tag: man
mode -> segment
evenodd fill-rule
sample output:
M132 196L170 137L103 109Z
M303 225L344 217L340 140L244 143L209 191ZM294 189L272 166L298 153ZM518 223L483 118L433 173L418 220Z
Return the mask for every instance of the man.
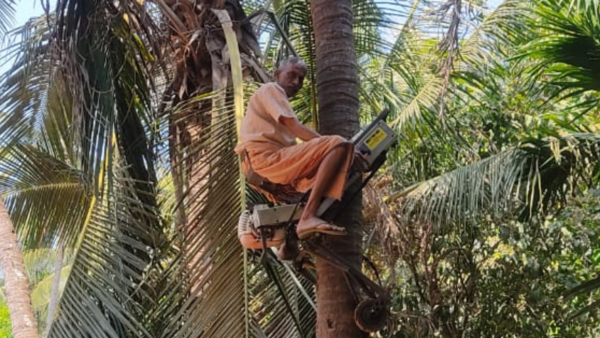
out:
M264 84L254 94L249 101L246 113L241 125L240 142L234 150L244 158L243 167L247 171L249 167L256 173L273 183L292 186L298 193L312 190L296 228L298 238L303 239L315 233L322 233L334 235L345 235L345 229L331 224L319 218L316 214L322 198L329 197L340 200L343 194L347 176L354 158L354 149L352 144L342 137L333 135L323 136L300 123L290 104L288 99L296 95L301 88L308 69L301 59L292 57L282 61L275 73L275 82ZM296 137L304 142L296 144Z

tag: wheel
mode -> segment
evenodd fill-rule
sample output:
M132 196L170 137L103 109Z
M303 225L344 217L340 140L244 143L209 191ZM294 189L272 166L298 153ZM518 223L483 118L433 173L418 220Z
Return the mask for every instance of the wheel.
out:
M376 332L386 325L388 318L387 303L380 300L374 299L367 299L360 302L355 309L354 316L356 325L364 332Z

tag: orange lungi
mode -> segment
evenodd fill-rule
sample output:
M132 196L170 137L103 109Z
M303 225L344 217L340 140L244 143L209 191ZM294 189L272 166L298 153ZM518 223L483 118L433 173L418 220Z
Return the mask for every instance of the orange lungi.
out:
M290 185L300 192L305 192L311 189L315 181L317 170L322 161L329 151L336 147L344 147L348 153L346 157L346 162L341 164L338 173L325 192L325 196L340 200L343 194L346 181L353 159L353 145L341 136L332 135L330 136L323 136L298 144L281 148L268 148L260 151L248 149L248 153L252 168L256 173L274 183Z

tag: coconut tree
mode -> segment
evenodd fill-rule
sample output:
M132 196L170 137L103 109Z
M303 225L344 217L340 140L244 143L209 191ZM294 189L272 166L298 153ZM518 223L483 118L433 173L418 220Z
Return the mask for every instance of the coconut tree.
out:
M242 204L239 173L234 152L236 115L243 112L243 98L257 88L249 82L269 80L260 64L269 65L291 51L273 23L259 16L251 19L273 37L262 48L260 60L237 2L139 1L110 2L60 1L55 15L41 20L18 48L22 57L2 83L3 140L18 140L17 134L27 136L17 145L9 144L4 172L15 179L4 181L7 206L24 243L52 242L58 240L75 248L75 259L49 337L90 336L94 337L311 336L318 310L318 335L361 336L352 320L353 300L341 274L319 260L318 303L308 282L268 255L266 267L253 263L239 247L234 229ZM439 67L439 50L432 41L431 22L445 26L446 19L436 22L427 9L431 2L415 1L401 8L399 15L405 20L395 43L383 43L376 27L395 27L393 20L383 18L373 2L343 2L337 7L322 2L290 1L269 4L294 49L308 62L312 79L293 106L324 133L340 132L349 137L358 125L358 101L366 119L384 103L394 108L393 118L402 140L384 177L393 179L394 201L404 201L401 216L430 215L420 221L434 223L464 215L466 205L479 207L505 197L522 197L520 189L560 171L562 163L573 163L572 170L547 182L547 190L529 196L530 209L557 201L555 192L580 171L580 161L595 161L593 135L546 139L515 145L507 141L485 156L499 154L492 159L454 172L446 172L479 159L462 136L447 132L445 125L467 130L469 107L484 107L490 93L504 86L485 78L489 58L502 60L515 34L527 32L514 25L497 25L511 17L518 23L517 1L509 1L481 20L459 46L464 59L453 58L454 71ZM359 229L356 214L343 224L356 231L341 242L348 242L354 264L359 264ZM249 8L262 8L264 2L243 2ZM472 197L469 203L458 203L460 194ZM358 74L352 45L362 66ZM411 165L405 159L415 159L412 163L426 162L432 166ZM443 101L445 122L437 118ZM326 302L339 291L338 303ZM502 168L513 168L504 177L499 173ZM433 314L431 318L443 319L443 311ZM444 86L450 95L440 101ZM245 91L240 87L241 78L247 80ZM248 191L248 200L261 198ZM444 328L447 337L458 331ZM496 181L507 185L487 186ZM454 158L454 149L464 150Z
M68 51L59 49L63 41L76 41L78 28L90 32L97 28L84 19L80 26L74 25L69 16L74 14L72 8L68 13L32 21L21 30L27 37L19 47L13 46L9 52L15 52L19 56L13 68L4 76L2 106L7 113L2 118L3 140L6 140L2 169L5 179L2 184L8 207L17 225L17 230L24 244L29 246L52 245L58 241L76 249L76 267L70 275L62 300L64 304L56 322L60 333L61 317L81 313L82 305L94 319L84 318L85 324L74 335L96 329L99 322L108 333L122 330L121 322L113 322L102 313L109 308L128 308L116 294L124 289L134 289L131 285L147 265L139 262L147 259L146 246L139 244L148 240L151 231L139 230L136 234L133 226L121 232L121 257L129 256L130 260L118 261L110 258L113 254L98 248L106 248L116 241L114 235L108 235L107 242L97 246L90 244L108 234L116 234L114 226L121 214L116 211L138 203L135 220L148 219L152 204L152 196L140 195L139 199L133 197L136 188L144 190L148 185L130 179L111 187L123 187L118 199L112 198L109 204L104 184L104 175L112 162L115 142L105 142L116 134L108 123L114 116L110 91L99 93L89 88L113 88L112 84L122 91L119 100L128 97L125 88L136 86L142 90L144 86L134 82L136 71L120 73L125 75L113 83L106 80L105 61L97 50L80 41L80 56L87 55L85 66L74 71L60 61L69 59ZM126 101L118 101L122 114L119 126L135 132L139 126L128 112L132 107ZM145 171L133 165L116 173L118 177L142 176ZM65 29L52 35L47 24L54 19L67 23ZM92 290L100 292L92 302L81 302L82 290ZM85 118L77 119L77 112L85 114L90 111L105 116L91 122ZM142 157L145 152L139 150L139 141L134 137L131 145ZM76 79L81 70L90 82L78 83ZM69 82L82 90L79 94L67 89ZM90 106L77 106L77 99L89 100ZM131 134L118 134L121 141ZM104 269L112 264L112 274ZM110 39L114 47L123 46ZM68 40L69 33L75 35L75 39ZM90 8L81 3L79 9ZM78 138L90 132L94 135ZM102 49L105 45L95 45ZM147 178L143 182L153 182ZM151 227L152 222L144 223ZM26 98L24 93L32 94ZM72 61L77 63L77 56Z
M521 47L518 58L530 58L534 60L536 69L550 78L550 83L558 86L555 96L563 98L581 97L578 103L587 109L572 120L584 119L587 114L592 114L598 107L598 93L600 89L599 67L597 60L600 55L600 42L597 37L600 32L600 19L598 15L600 8L596 2L590 1L536 1L533 12L529 19L529 24L535 28L534 39ZM600 278L595 278L585 282L569 291L568 296L585 294L600 288ZM576 313L581 314L596 310L600 305L600 301L595 300ZM582 123L582 130L589 131L589 127Z
M2 125L7 139L24 128L28 141L43 145L42 149L22 147L6 170L8 175L25 162L35 164L36 155L52 160L47 152L60 157L61 161L50 167L72 174L57 175L56 179L79 179L71 185L76 190L83 187L79 198L53 198L45 200L76 204L62 207L47 205L38 207L36 211L55 210L50 225L71 229L51 236L42 236L43 230L31 215L32 211L17 203L13 207L32 223L22 231L23 235L45 240L57 237L74 245L78 252L62 298L59 314L49 334L53 336L93 335L172 336L173 332L187 336L224 329L214 318L221 318L232 309L243 307L243 294L232 298L232 291L244 292L241 255L233 226L240 207L236 182L239 177L231 148L221 148L222 143L232 147L235 141L235 127L225 90L183 83L191 91L177 89L177 95L183 95L188 108L215 105L201 114L182 114L187 106L174 104L172 121L159 114L162 100L151 101L149 87L162 97L172 95L166 84L174 69L184 76L197 72L202 81L213 78L202 69L170 68L163 60L173 56L173 46L161 38L152 19L160 18L155 6L148 8L140 2L91 4L85 1L59 2L56 15L50 20L41 19L41 23L57 21L54 28L35 26L33 39L22 39L28 47L4 81L4 102L9 112ZM196 14L220 27L224 2L194 13L197 7L173 7L191 23L196 22L189 14ZM176 232L165 229L176 228L183 223L169 223L174 208L182 205L196 227L182 239ZM178 201L170 193L173 185L181 190L181 182L168 176L169 171L182 169L188 176ZM21 177L23 184L32 184L38 180L50 180L50 172L27 170ZM237 324L225 327L232 332L248 331L248 314L242 311L234 315ZM174 26L181 21L168 6L175 4L161 2L157 5ZM177 146L172 155L165 152L165 130L177 130L172 135ZM155 150L159 160L177 158L183 152L183 161L171 167L159 164L152 155ZM201 42L199 49L203 53L219 44L224 41L212 38ZM153 82L155 68L148 67L151 60L168 71L157 76L164 82ZM72 210L70 223L59 222L60 209ZM193 123L206 118L213 125L211 133L196 128L204 124ZM178 132L175 123L186 120L182 131L184 142L177 143ZM29 128L40 121L49 122L41 128L41 142L36 128ZM238 259L215 258L215 248L226 258L228 252ZM195 163L198 153L210 149L201 163ZM202 305L208 298L214 305L212 314ZM221 74L215 85L226 85L228 76ZM198 38L180 31L187 44ZM158 185L155 168L167 178ZM83 325L71 326L70 321L79 316ZM184 325L165 319L183 317ZM194 145L184 140L192 130ZM216 207L207 207L213 203L220 205L221 214L215 214ZM222 227L223 215L227 215L229 227ZM202 282L204 290L200 292L192 284ZM84 36L91 33L95 41L92 45ZM36 205L24 196L20 201L29 205ZM222 54L223 59L233 53L233 47ZM232 268L237 271L239 278L231 278ZM8 189L15 188L15 182L6 182ZM44 195L37 194L37 202L44 202ZM32 97L18 96L24 92L32 93ZM25 75L34 73L29 81L24 81ZM187 319L203 315L202 321ZM213 183L201 186L208 177ZM161 58L163 47L169 56ZM159 215L159 199L164 207ZM83 213L76 203L86 206ZM208 56L201 53L189 59ZM205 97L206 90L216 93ZM161 302L150 305L157 297ZM220 189L209 188L217 183ZM202 178L194 182L193 175ZM80 88L70 92L66 88ZM190 256L195 262L190 267ZM229 287L222 288L224 280Z
M2 242L1 267L5 272L6 286L11 290L7 292L7 301L10 309L13 333L15 337L38 337L37 327L32 308L29 293L29 285L27 275L24 269L24 265L19 243L15 234L12 222L4 206L4 202L1 202L0 211L2 218ZM0 39L4 39L3 38L14 12L14 1L7 1L0 2Z
M337 133L349 139L359 128L358 109L358 73L354 49L352 1L311 1L311 11L315 40L316 78L317 96L319 107L319 131L325 134ZM349 337L360 337L364 335L353 322L354 309L357 304L352 296L353 290L349 289L344 273L321 259L317 259L317 301L319 305L317 313L317 338L342 336ZM325 244L338 254L344 257L356 268L360 268L361 258L360 240L361 230L359 217L361 204L360 198L356 198L345 207L344 217L338 220L349 230L349 236L340 239L328 238Z
M241 259L224 260L214 254L241 258L238 243L232 231L239 204L236 200L237 164L230 151L235 141L232 115L227 94L221 90L205 96L205 89L219 89L213 86L201 87L196 80L178 77L197 74L204 79L213 79L191 62L206 53L205 47L223 46L223 40L211 38L198 45L191 26L182 31L180 23L194 24L194 15L216 25L222 24L216 13L223 4L210 4L199 12L197 7L158 2L156 7L135 2L118 4L104 3L91 6L85 2L60 2L56 16L57 28L43 29L28 46L28 51L13 70L13 76L5 82L7 107L27 106L25 120L12 114L7 116L4 126L8 135L40 120L44 115L55 126L46 132L63 137L59 143L47 142L51 150L70 160L69 171L83 179L85 210L81 218L73 217L73 224L82 224L80 233L60 234L60 239L72 239L78 251L61 303L61 310L49 335L92 334L101 326L110 334L196 335L224 329L215 318L236 318L235 325L228 325L228 332L254 334L256 328L247 313L232 311L242 305L244 297L231 297L233 290L244 291ZM162 173L180 170L185 175L183 184L174 176L175 190L182 192L175 203L169 198L159 204L168 206L162 219L172 219L169 206L184 205L185 216L195 225L182 240L178 235L170 238L175 245L163 247L163 237L153 231L165 225L157 214L157 200L164 196L157 187L155 167ZM151 19L159 15L156 8L162 13L182 41L198 48L199 55L180 53L191 60L174 58L179 63L172 67L159 61L177 54L169 45L163 50ZM167 71L164 82L142 81L144 77L154 79L154 68L146 67L154 57ZM166 108L151 98L147 90L153 86L169 103ZM150 155L155 148L157 158L171 158L171 167L159 167ZM87 313L74 333L68 322L78 313ZM164 130L172 130L170 141L175 148L164 147ZM36 81L23 82L24 75L37 73ZM190 115L191 109L205 106L214 108ZM94 301L81 301L83 293L94 293ZM160 298L162 303L147 307L146 300ZM102 250L94 252L94 247L119 251L115 256ZM222 49L218 61L234 52L228 45L229 53ZM291 325L304 326L303 333L311 329L296 319ZM143 315L135 309L150 308L150 315ZM133 295L123 307L123 296L129 292ZM169 83L169 69L176 70L174 80ZM33 141L37 135L31 128L25 128ZM84 36L89 33L97 43L90 44ZM33 99L18 96L25 91L32 93ZM49 114L47 103L56 104L54 112ZM210 312L203 305L208 301L215 305ZM22 162L16 161L8 168L12 171ZM28 234L45 239L32 229ZM232 271L238 271L239 279L231 278ZM165 323L166 317L182 319ZM150 147L147 140L154 140L156 148ZM203 285L203 290L191 286L195 283ZM171 268L161 272L166 261ZM139 121L153 121L144 127ZM168 121L161 111L169 112ZM153 288L160 296L151 296ZM181 129L175 124L185 121ZM290 325L277 330L290 330ZM194 143L185 137L194 136ZM119 235L104 237L111 232ZM78 88L67 92L65 88Z
M58 74L69 74L55 84L60 93L49 96L68 98L75 109L60 130L75 130L73 135L66 133L66 144L73 144L83 157L71 156L94 192L90 199L94 209L85 213L83 233L71 236L82 249L74 265L91 263L83 257L93 258L92 268L81 266L70 278L64 295L61 313L51 334L68 334L68 322L83 307L89 315L79 329L89 333L97 331L96 322L106 322L106 313L112 313L106 326L111 334L129 330L149 334L140 328L151 322L152 331L169 336L176 333L185 336L222 329L218 320L230 309L239 308L242 297L233 297L237 302L229 301L232 290L242 290L244 286L240 279L230 278L232 270L241 272L240 260L220 261L214 250L233 255L238 248L235 238L222 224L230 224L239 207L235 200L235 160L231 157L232 135L230 110L224 109L221 114L189 114L190 107L215 107L215 102L227 102L227 96L220 92L202 97L195 79L186 79L187 75L203 74L202 64L189 68L187 59L173 58L180 66L174 66L177 81L147 84L142 79L155 79L152 69L147 66L153 58L169 55L170 47L163 54L159 32L154 30L152 6L133 2L116 5L104 3L92 6L85 2L62 2L58 9L56 35L40 33L40 37L60 38L40 44L42 49L53 51L48 61L61 60L66 69L51 65L43 75L53 78ZM190 221L197 224L183 240L175 239L176 246L165 250L159 235L148 235L161 226L156 215L157 193L152 148L146 140L156 140L158 156L163 155L159 140L166 133L156 130L152 124L142 128L140 121L165 122L164 117L153 113L160 104L154 103L147 91L154 85L163 96L178 101L177 96L201 95L177 107L177 101L169 104L184 113L177 115L176 109L169 116L168 130L172 130L170 141L177 146L168 155L175 163L169 170L179 170L190 180L183 184L174 176L176 191L180 191L178 205L184 196L190 196L184 215L202 215L201 227L197 216L193 216ZM203 52L205 45L195 43L202 32L196 33L196 20L200 18L216 20L207 10L220 8L203 7L206 12L196 13L197 7L157 2L157 6L177 34L175 40L182 40L180 53L198 59L202 54L186 54L188 43ZM159 272L148 268L157 251L164 254L155 262L169 262L173 268L166 271L163 279L154 279L141 271ZM134 309L145 307L144 296L155 287L163 302L155 305L149 317L144 317ZM247 314L237 312L235 325L230 325L231 332L250 331ZM119 257L129 257L123 263L102 252L94 252L90 242L119 251ZM123 241L109 236L106 240L113 244L103 246L98 234L116 230ZM44 92L44 76L28 83L30 91ZM19 105L15 96L22 91L23 81L13 81L8 92ZM123 296L130 291L134 295L128 307L114 315L113 310L121 307ZM96 301L80 303L82 290L95 293ZM25 105L44 111L44 100L25 100ZM23 76L31 73L32 66L26 63L37 58L30 56L22 62ZM209 287L201 292L181 280L191 280ZM207 313L202 305L207 301L224 306ZM127 273L115 283L113 268L120 272L122 263ZM209 39L205 46L223 48L222 40ZM299 38L306 38L307 44L312 42L308 23ZM127 286L127 279L144 282L140 288ZM314 44L303 50L310 61ZM167 316L182 319L167 323L161 321ZM112 211L123 207L132 212L123 214ZM186 272L184 264L191 256L194 260ZM178 247L189 248L183 260ZM354 13L369 14L359 6L354 8ZM210 180L217 180L219 190L211 188ZM98 42L91 45L87 39L88 33ZM198 152L203 152L202 163L196 163ZM369 34L363 34L367 39L356 39L362 43L369 43ZM208 131L198 136L202 122ZM147 228L133 220L146 219ZM65 95L65 87L78 89ZM176 126L180 118L185 122L182 128ZM164 284L151 287L149 280ZM218 193L218 199L208 198L211 193ZM216 203L222 213L214 213ZM218 288L224 280L228 288ZM186 141L186 137L193 137L196 142ZM197 173L199 179L189 179ZM113 49L119 53L106 54ZM372 31L363 25L364 32ZM303 5L305 15L309 7ZM101 202L101 196L110 196ZM149 247L152 251L141 250Z
M37 322L34 316L29 291L29 284L17 238L15 234L13 225L3 202L0 202L0 239L1 237L0 257L5 277L6 296L11 316L12 328L13 336L19 338L32 337L30 338L38 337L37 326Z

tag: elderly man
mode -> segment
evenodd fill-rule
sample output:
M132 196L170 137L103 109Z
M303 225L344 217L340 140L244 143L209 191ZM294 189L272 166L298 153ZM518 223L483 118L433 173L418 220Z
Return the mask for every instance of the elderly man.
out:
M323 233L335 235L345 235L344 228L333 225L319 218L316 214L322 198L329 197L340 200L343 194L346 180L354 157L353 145L341 136L323 136L300 123L287 98L293 97L301 88L308 69L301 59L294 57L282 61L275 73L276 82L264 84L254 94L249 101L246 113L241 126L240 141L235 150L244 159L243 168L247 171L249 167L256 173L273 183L290 186L299 193L312 190L296 228L298 238L303 239L315 233ZM303 143L297 143L296 138L301 139Z

